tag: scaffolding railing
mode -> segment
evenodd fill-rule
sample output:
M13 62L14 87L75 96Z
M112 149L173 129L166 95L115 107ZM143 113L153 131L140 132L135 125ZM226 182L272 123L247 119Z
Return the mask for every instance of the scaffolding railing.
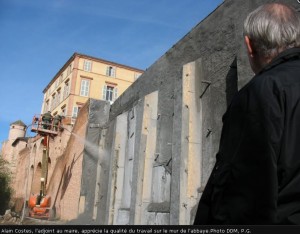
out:
M49 134L57 135L61 127L61 121L55 121L53 117L50 119L45 120L42 114L38 114L33 117L31 132L35 132L42 135Z

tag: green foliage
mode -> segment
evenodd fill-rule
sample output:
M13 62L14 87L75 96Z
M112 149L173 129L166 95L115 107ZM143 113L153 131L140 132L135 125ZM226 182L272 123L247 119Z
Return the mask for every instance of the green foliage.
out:
M0 157L0 202L0 214L4 214L5 212L8 208L10 199L12 194L12 190L10 186L11 179L11 175L8 168L7 167L7 162Z

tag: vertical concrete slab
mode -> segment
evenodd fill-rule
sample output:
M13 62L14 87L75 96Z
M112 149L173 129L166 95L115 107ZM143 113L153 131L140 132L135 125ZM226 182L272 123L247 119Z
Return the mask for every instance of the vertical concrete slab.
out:
M152 192L151 196L152 204L153 202L158 209L159 204L165 203L169 203L170 201L170 186L171 176L169 172L165 169L165 166L157 163L154 163L153 167L152 186Z
M108 216L108 220L107 224L116 224L117 222L118 211L121 207L121 203L123 194L123 181L125 162L125 158L127 138L127 117L128 113L127 112L118 116L116 120L116 126L114 143L113 147L114 151L114 154L112 154L112 162L110 171L110 175L111 179L109 183L110 195L108 196L109 200Z
M122 224L124 225L129 224L130 214L130 210L132 190L133 168L135 150L136 130L136 109L134 106L132 109L118 116L116 123L116 129L114 133L115 135L113 139L114 142L112 146L113 148L114 154L111 155L111 169L110 176L114 178L109 178L109 186L110 195L111 199L108 200L109 206L109 217L107 217L107 223L114 224Z
M197 188L201 187L202 167L202 111L201 95L202 97L209 87L210 82L203 79L202 66L202 61L200 59L195 62L191 62L183 67L182 88L182 116L181 155L180 173L181 177L180 182L179 218L179 224L190 224L190 218L191 210L198 201L198 195Z
M141 173L140 171L144 164L143 162L145 157L146 139L145 135L143 133L144 110L145 102L145 98L140 100L139 100L135 106L135 138L134 155L132 175L131 194L130 209L130 213L129 224L135 224L136 206L138 197L140 196L140 181L142 177Z
M129 214L130 210L125 208L121 208L116 212L118 212L117 215L117 220L116 224L119 225L127 225L129 224L130 212Z
M126 208L130 209L131 195L132 180L133 164L134 160L135 138L137 133L136 132L136 120L137 116L136 111L136 107L133 107L128 113L127 119L128 123L127 142L126 152L125 159L124 182L123 180L124 187L123 188L122 204L122 208Z
M106 149L105 148L105 139L107 134L107 129L103 128L105 129L100 130L100 134L99 149L99 159L97 163L96 181L95 188L95 197L94 204L92 220L98 220L99 222L98 215L99 206L101 203L101 198L102 200L101 194L101 190L104 185L101 182L101 173L104 168L105 171L105 161L108 156L109 158L109 154L108 154Z
M156 223L156 213L154 212L148 212L146 213L145 214L145 221L146 221L145 225L155 225Z
M161 213L151 212L147 212L145 215L145 221L146 221L145 225L169 225L170 223L170 214L168 213Z
M178 202L180 198L180 193L179 195L180 187L180 183L179 183L181 176L180 172L181 156L181 150L182 115L182 78L177 77L174 82L175 82L174 95L174 116L173 121L172 144L172 171L171 169L172 177L171 185L170 206L170 225L177 225L179 221L179 207Z
M90 99L89 102L89 107L88 120L85 143L83 155L82 170L81 193L81 197L85 196L84 197L85 205L85 209L83 213L79 218L86 222L90 223L95 221L96 215L95 206L95 202L98 206L98 196L106 197L107 191L106 185L102 184L103 188L98 188L97 185L98 182L97 177L97 173L104 179L107 177L105 169L99 172L98 163L100 162L102 166L107 167L108 163L107 159L105 159L109 157L100 155L99 148L100 136L102 127L107 125L109 114L110 104L107 102Z
M98 182L97 186L99 186L99 190L98 194L99 194L97 210L97 216L96 223L102 225L107 224L108 220L108 214L110 194L111 178L110 179L111 174L111 170L113 150L114 138L115 131L116 121L111 121L105 129L102 129L101 134L100 146L99 150L100 158L99 165L98 165L100 172L99 171L100 176L98 178Z
M157 115L158 95L158 91L148 95L136 105L137 119L136 130L138 139L136 139L136 144L134 165L132 191L134 194L131 199L130 224L144 224L145 214L147 207L151 200L152 169L153 166L155 150L157 133L156 129L157 123Z
M170 213L171 180L172 160L172 134L170 134L173 130L174 104L174 84L170 83L167 87L162 85L158 92L158 96L156 128L156 143L154 156L154 160L152 166L151 200L147 208L147 212L162 213ZM162 84L165 82L162 78L161 83Z
M154 224L159 225L169 225L170 223L170 219L169 215L170 217L169 213L157 213L156 216L156 223Z

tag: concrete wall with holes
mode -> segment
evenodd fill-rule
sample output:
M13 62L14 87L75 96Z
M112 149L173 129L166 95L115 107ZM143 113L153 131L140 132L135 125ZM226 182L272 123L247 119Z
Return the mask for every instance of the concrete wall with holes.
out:
M218 148L222 124L222 117L233 96L253 75L248 63L243 44L242 23L246 15L260 4L274 1L260 0L246 1L241 5L239 0L227 0L194 28L151 66L111 107L109 112L99 113L98 118L109 120L98 125L99 141L99 159L97 163L87 158L82 170L87 173L94 172L87 178L83 178L82 187L85 192L86 216L87 222L101 224L189 224L193 222L198 203L213 166ZM299 8L298 0L287 0L286 2Z

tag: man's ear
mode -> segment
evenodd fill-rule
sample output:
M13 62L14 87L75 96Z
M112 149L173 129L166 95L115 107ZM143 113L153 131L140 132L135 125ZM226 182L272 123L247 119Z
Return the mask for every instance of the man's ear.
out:
M247 50L250 57L254 57L254 52L252 44L252 42L248 36L246 35L244 38Z

